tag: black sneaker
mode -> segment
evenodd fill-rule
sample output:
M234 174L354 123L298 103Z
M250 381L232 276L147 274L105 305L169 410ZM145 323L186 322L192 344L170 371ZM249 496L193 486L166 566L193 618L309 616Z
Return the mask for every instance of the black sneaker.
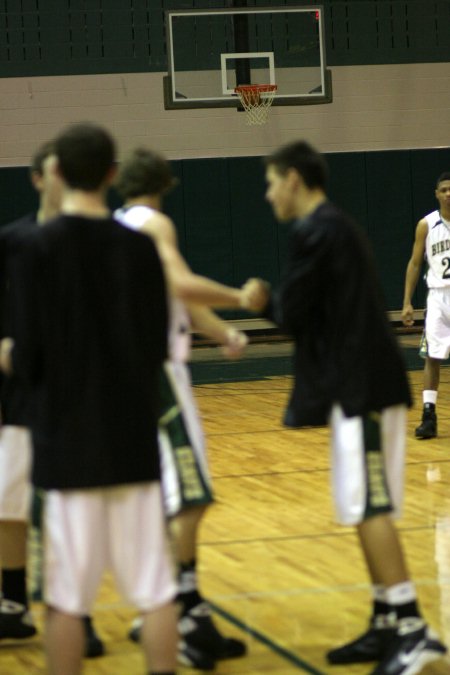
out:
M246 654L247 650L245 643L237 639L222 636L214 624L211 614L211 610L207 602L201 602L180 617L178 624L179 633L183 641L191 647L209 655L214 660L220 660L240 657Z
M406 619L401 621L388 651L376 668L372 671L371 675L415 675L421 672L425 665L444 656L448 649L441 643L436 635L425 625L421 619Z
M344 664L361 663L373 661L378 661L383 658L389 648L392 639L395 633L395 628L376 628L371 624L369 629L359 637L347 644L329 651L326 656L329 663L336 665Z
M434 404L425 404L423 410L422 419L421 423L415 430L415 434L416 438L421 439L426 439L435 438L437 435L437 417Z
M177 659L180 665L195 669L206 671L214 670L216 665L214 660L208 655L190 645L183 640L178 641Z
M38 632L34 624L30 613L24 605L5 599L0 599L0 639L24 639L32 637Z
M128 638L135 643L139 643L141 639L141 630L143 622L142 617L138 617L133 620L131 627L128 634Z
M104 645L102 641L97 634L93 625L91 617L87 616L83 617L86 639L85 648L85 658L93 658L98 657L104 655L105 650Z

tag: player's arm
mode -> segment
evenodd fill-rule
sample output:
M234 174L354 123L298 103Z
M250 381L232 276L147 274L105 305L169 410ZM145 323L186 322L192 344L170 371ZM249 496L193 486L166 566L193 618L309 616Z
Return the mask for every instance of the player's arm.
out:
M0 369L4 374L8 375L12 375L13 371L12 360L12 351L14 344L13 339L6 337L0 340Z
M140 230L153 237L165 269L170 292L176 297L186 302L197 303L211 307L232 308L241 308L253 311L251 296L242 290L230 287L197 274L193 273L179 251L177 246L176 231L172 221L163 214L157 213Z
M423 264L426 244L426 238L428 234L428 224L425 219L421 219L416 226L415 239L410 259L407 265L405 279L404 295L402 313L402 320L405 326L412 326L414 323L413 315L412 296L415 290Z
M248 342L248 339L245 333L237 330L219 317L210 309L202 305L189 304L188 309L191 319L192 326L195 331L208 337L218 344L222 346L224 354L230 358L235 358L240 356Z

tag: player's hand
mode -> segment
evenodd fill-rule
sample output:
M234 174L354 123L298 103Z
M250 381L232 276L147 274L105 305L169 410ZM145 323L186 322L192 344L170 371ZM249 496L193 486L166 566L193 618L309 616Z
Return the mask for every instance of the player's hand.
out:
M227 331L227 342L222 346L222 350L224 354L227 358L234 359L239 358L242 354L245 348L248 343L248 338L246 334L233 328L229 328Z
M405 304L402 310L401 317L402 321L405 326L412 326L414 323L414 313L413 306L410 304Z
M241 290L242 296L241 303L241 307L255 313L258 313L263 311L267 304L270 296L270 285L266 282L257 278L251 278L243 285Z

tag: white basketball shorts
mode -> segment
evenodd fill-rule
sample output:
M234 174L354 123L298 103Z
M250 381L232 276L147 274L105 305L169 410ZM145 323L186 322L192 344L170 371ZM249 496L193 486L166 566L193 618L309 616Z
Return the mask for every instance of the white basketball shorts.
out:
M429 289L427 299L427 309L425 323L425 327L428 352L428 356L438 359L447 359L450 354L450 287L448 288L435 288Z
M337 517L343 525L356 525L370 517L384 513L393 513L397 518L400 514L403 496L405 449L406 407L401 405L388 408L378 413L370 413L361 417L346 418L339 404L332 408L330 423L331 428L332 462L332 486Z
M172 559L166 534L166 525L159 483L154 482L108 488L59 491L53 490L47 491L44 510L44 597L47 604L65 613L81 616L89 614L104 570L109 569L113 572L119 589L127 601L143 612L150 611L171 601L175 597L177 590Z
M159 422L159 440L161 464L161 479L165 510L168 517L173 517L183 510L190 507L209 504L213 501L211 482L207 461L204 435L191 384L190 371L184 362L168 361L165 365L161 383L161 393L163 412Z
M0 520L28 521L29 516L32 490L30 480L32 449L30 433L27 428L23 427L4 425L0 430Z

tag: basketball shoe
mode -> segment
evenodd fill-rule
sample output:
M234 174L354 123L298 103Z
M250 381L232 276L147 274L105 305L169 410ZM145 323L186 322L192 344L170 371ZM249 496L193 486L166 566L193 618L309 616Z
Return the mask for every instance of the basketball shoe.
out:
M214 660L221 660L240 657L246 654L246 647L245 643L237 639L223 636L218 630L214 623L209 604L203 600L191 608L183 611L178 622L178 628L180 636L183 642L193 648L207 655Z
M31 614L25 606L19 603L2 598L0 601L0 639L24 639L32 637L37 633Z
M372 619L366 632L354 640L348 643L329 651L326 656L329 663L336 665L368 662L381 660L386 653L395 634L396 628L393 624L395 621L395 614L391 615L387 615L377 616Z
M99 637L93 625L92 620L90 616L83 617L83 622L85 633L86 642L85 643L85 658L95 658L103 655L105 651L103 642Z
M409 618L400 620L397 631L391 642L388 650L376 668L372 671L371 675L416 675L421 672L425 665L444 656L448 649L440 642L438 638L422 620Z
M425 403L423 407L422 419L420 424L415 430L415 434L416 438L421 439L426 439L435 438L437 435L437 417L435 409L435 405L432 403Z

